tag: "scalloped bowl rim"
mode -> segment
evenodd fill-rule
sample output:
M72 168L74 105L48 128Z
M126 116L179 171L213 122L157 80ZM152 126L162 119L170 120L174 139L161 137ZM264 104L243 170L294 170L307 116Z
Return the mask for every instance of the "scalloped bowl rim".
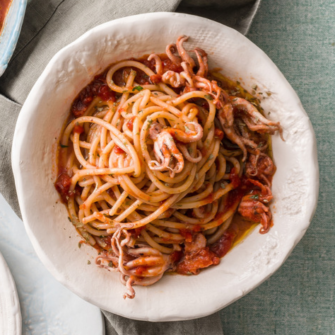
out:
M171 13L149 13L114 20L95 27L61 50L52 58L30 92L18 118L13 141L12 164L19 201L25 227L38 256L55 278L79 296L105 310L133 319L151 321L172 321L198 318L214 313L245 295L272 275L284 262L306 231L315 212L318 195L319 181L315 134L307 115L293 89L267 55L244 36L232 29L210 20L190 15ZM74 71L79 71L77 61L82 65L85 55L81 53L83 59L78 59L77 50L85 50L85 42L94 43L94 37L99 36L104 37L106 45L111 44L116 50L123 41L116 38L123 35L126 40L132 38L126 30L135 27L148 33L150 26L158 22L172 24L168 28L172 41L177 33L178 24L184 29L183 33L198 32L194 38L210 44L209 38L214 39L219 35L225 37L224 43L228 43L231 53L237 52L236 63L243 54L241 50L247 54L239 66L256 57L255 62L251 64L256 73L250 72L256 79L259 72L261 78L267 78L261 71L267 71L277 82L269 81L266 87L276 87L278 92L264 102L266 110L280 105L279 112L274 108L274 113L283 118L283 123L289 125L285 144L274 138L274 154L278 169L274 182L274 194L278 193L275 212L275 225L268 236L262 236L255 230L242 242L223 258L219 266L204 271L199 275L186 278L182 276L165 276L160 282L149 288L137 288L138 299L124 302L116 296L115 291L122 297L122 286L118 284L114 277L90 268L85 274L85 279L76 277L75 271L83 271L84 267L80 264L73 264L73 270L67 270L67 264L55 261L55 257L46 245L40 227L50 233L48 224L54 223L47 214L59 215L50 206L55 206L64 218L64 210L52 203L40 214L43 219L43 227L35 222L39 219L31 198L45 191L33 188L28 178L35 178L31 168L35 163L27 160L27 143L31 144L32 155L37 155L40 150L47 152L40 157L49 156L50 144L35 144L34 139L40 133L30 134L36 122L35 113L43 116L38 108L45 103L44 98L48 93L45 87L52 74L58 73L57 85L67 76L66 72L72 60L77 66ZM288 168L288 178L296 178L295 170L300 168L307 180L307 185L300 181L284 184L289 188L293 200L286 201L280 183L275 181L283 178L282 171ZM248 261L240 274L237 269L231 270L241 257L247 257L251 245L261 246ZM86 281L93 281L93 271L98 283L107 285L109 279L113 285L108 286L107 298L103 296L99 288L90 290ZM69 262L83 257L77 250L72 252L69 245L77 243L64 241L64 246L69 252ZM295 189L297 185L308 193L303 204L298 203L301 196ZM298 223L296 227L287 226L284 221L294 217ZM49 242L50 250L57 239L58 231L54 231ZM98 68L85 65L91 79ZM227 281L227 287L218 286L218 274ZM301 211L294 211L293 206L288 206L292 201L301 207ZM301 153L294 152L293 142L302 147ZM286 154L293 158L284 162L277 159ZM159 26L156 32L152 32L150 39L166 38L156 36L159 32ZM282 226L288 231L288 236L283 239ZM250 89L251 79L247 79L245 86ZM287 106L281 97L284 93L287 98ZM227 65L232 57L224 55ZM36 203L37 210L40 202L47 201L41 198ZM217 57L209 50L209 57ZM125 41L121 48L128 49ZM262 67L257 68L260 59L262 63ZM178 288L172 283L178 283L182 288ZM114 36L113 40L108 39L109 34ZM90 250L84 248L85 253L90 254ZM72 93L71 98L67 104L76 96ZM205 280L213 282L210 286ZM248 52L257 56L248 56ZM276 216L280 223L276 225ZM40 182L36 178L36 186ZM301 155L302 165L299 160ZM297 156L297 162L293 160ZM146 43L150 44L149 38ZM55 195L51 193L54 200Z

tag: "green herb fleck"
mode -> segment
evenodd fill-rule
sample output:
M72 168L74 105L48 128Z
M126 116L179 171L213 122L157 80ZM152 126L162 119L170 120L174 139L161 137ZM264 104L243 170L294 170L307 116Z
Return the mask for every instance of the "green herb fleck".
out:
M60 147L63 148L68 148L68 146L60 144Z
M113 262L109 262L108 265L110 267L114 267Z
M254 88L252 89L256 91L258 87L259 86L255 85L251 88Z
M212 155L211 153L208 159L208 160L212 160L214 157L213 153Z
M251 195L250 198L253 199L257 199L255 200L259 199L259 195L257 194L253 195Z
M79 241L78 246L78 248L81 248L81 243Z
M265 93L270 97L272 94L273 93L269 91L267 92Z
M88 260L87 263L89 265L92 263Z
M220 185L222 189L225 189L226 187L227 186L223 183L220 184Z
M213 97L212 96L208 94L209 95L205 95L204 97L209 100L213 100Z
M72 224L72 221L70 217L68 217L68 219Z
M241 84L240 81L236 81L236 84L239 85Z
M132 91L136 91L135 90L139 91L143 90L143 87L141 86L137 86L133 88Z

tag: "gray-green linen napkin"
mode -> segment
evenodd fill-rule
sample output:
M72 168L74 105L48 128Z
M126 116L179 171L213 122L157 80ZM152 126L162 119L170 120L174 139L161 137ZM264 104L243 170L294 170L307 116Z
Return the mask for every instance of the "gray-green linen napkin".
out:
M206 17L230 26L246 34L259 5L260 0L183 0L180 4L180 0L33 0L29 0L21 34L14 54L6 71L0 79L0 113L1 117L0 130L0 191L16 213L20 216L20 211L17 199L10 160L11 147L15 124L22 105L35 82L49 61L56 52L92 28L107 21L131 15L149 12L168 11L177 11ZM220 319L218 313L204 318L189 321L154 323L130 320L104 311L107 335L186 335L192 334L203 335L223 335Z

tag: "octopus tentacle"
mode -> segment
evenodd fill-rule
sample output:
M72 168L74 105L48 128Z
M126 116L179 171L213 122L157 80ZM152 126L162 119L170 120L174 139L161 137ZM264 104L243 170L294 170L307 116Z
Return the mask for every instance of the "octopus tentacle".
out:
M207 79L202 77L201 77L197 75L195 76L194 77L195 83L195 87L196 87L201 89L202 88L209 92L211 95L213 91L212 83Z
M129 298L129 299L133 299L135 297L135 293L134 289L132 285L135 283L135 279L134 276L130 276L126 282L125 287L126 285L127 290L123 296L124 299Z
M283 132L282 127L281 127L279 122L274 122L267 119L259 112L255 106L248 101L242 98L232 97L230 97L231 103L233 107L241 109L247 113L251 118L253 124L252 126L255 131L264 130L265 132L269 132L271 133L274 131L279 131L280 135L283 140ZM249 128L251 124L249 121Z
M203 130L200 124L196 122L189 122L185 123L186 132L176 128L163 128L159 123L155 122L151 126L149 130L149 134L152 140L154 140L154 151L157 161L150 161L148 165L151 170L156 170L161 171L166 170L170 170L170 176L173 176L183 170L184 166L184 157L180 152L174 140L175 139L183 143L190 143L195 142L201 139L203 135ZM169 164L173 162L173 158L177 161L173 169ZM189 129L187 126L193 126L194 130ZM188 155L190 160L194 160L195 159Z
M231 105L227 104L219 111L218 116L219 120L224 131L228 139L239 146L243 153L243 156L242 161L245 161L247 156L247 151L245 146L240 136L235 132L233 124L234 119L233 114L233 110Z
M176 44L178 52L181 57L182 60L190 65L192 69L195 67L195 63L192 57L188 54L184 48L183 43L187 41L188 40L188 36L183 35L178 38Z
M206 77L208 72L208 65L207 54L204 50L199 48L195 48L194 51L196 54L198 60L199 66L199 68L196 74L196 76Z
M177 88L181 86L185 85L185 80L186 78L182 74L174 72L169 70L170 71L166 71L162 76L162 82L170 85L173 87Z
M171 136L175 138L179 141L185 143L190 143L195 142L201 139L203 135L203 130L202 126L198 123L194 122L188 122L184 124L184 125L187 130L187 133L179 129L171 128L167 129L167 130L171 135ZM186 127L191 125L194 126L195 130L188 129L190 128Z
M152 54L148 57L148 61L152 60L153 59L155 60L155 64L156 72L158 75L162 75L163 73L163 67L162 62L159 56L158 55L153 53L154 54Z
M192 80L193 74L192 68L191 70L190 67L186 62L182 62L181 65L184 70L185 71L181 72L182 77L186 79L190 87L194 87L193 78Z
M176 45L174 44L168 44L166 48L166 53L168 57L174 64L179 65L180 65L182 61L180 57L174 55L174 54L177 50L176 49Z

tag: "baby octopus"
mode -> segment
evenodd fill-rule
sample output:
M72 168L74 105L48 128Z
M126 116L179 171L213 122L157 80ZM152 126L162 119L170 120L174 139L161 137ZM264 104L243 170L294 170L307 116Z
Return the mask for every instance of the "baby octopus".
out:
M240 215L249 220L255 222L260 222L262 226L259 232L263 234L269 231L272 223L272 215L270 209L264 204L269 204L273 197L270 188L256 180L248 179L248 182L259 188L260 190L244 196L242 199L238 209Z
M168 127L165 128L160 124L156 122L151 125L149 132L150 137L154 142L154 153L157 161L153 160L149 162L149 167L151 170L164 171L170 171L170 177L173 178L176 173L180 173L184 167L184 158L177 146L175 139L183 143L190 143L195 142L201 139L203 135L203 129L198 123L192 122L185 123L185 128L189 130L185 132L179 129ZM173 162L173 158L177 161L174 167L170 166ZM197 161L202 158L200 152L198 152L199 157L196 158ZM191 125L195 128L191 131L187 126ZM189 159L189 160L194 162L194 158ZM184 157L188 159L188 154Z
M135 296L134 285L145 286L151 285L159 280L167 269L171 267L171 260L170 256L166 255L151 247L144 245L134 249L131 233L128 231L119 227L111 239L111 245L112 247L110 251L103 251L96 259L96 264L100 267L113 271L119 272L121 281L126 287L128 291L124 294L124 298L133 299Z

